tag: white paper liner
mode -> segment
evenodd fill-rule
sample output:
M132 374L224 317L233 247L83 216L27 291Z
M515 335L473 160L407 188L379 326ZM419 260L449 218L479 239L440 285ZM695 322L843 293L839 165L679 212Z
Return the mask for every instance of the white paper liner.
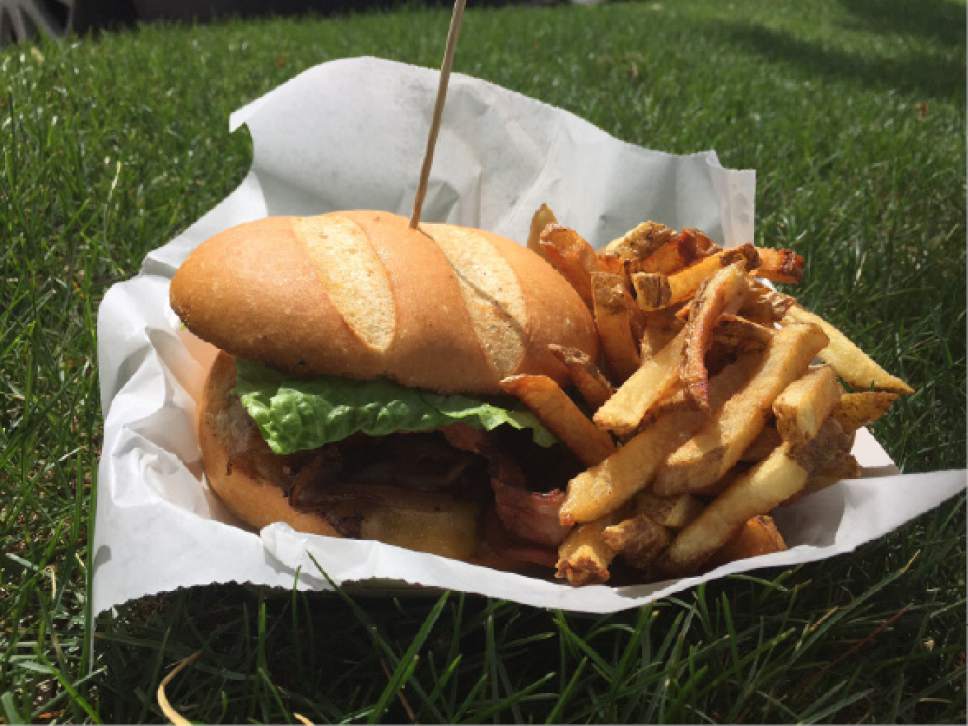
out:
M853 452L871 479L845 481L782 509L775 517L791 548L784 552L730 563L702 576L638 586L573 588L560 582L525 577L369 541L343 540L299 533L280 523L255 534L238 526L204 484L194 432L194 402L214 349L184 330L168 305L168 280L192 248L221 229L271 214L311 214L340 209L373 208L409 214L436 87L436 72L379 59L361 58L330 62L308 70L231 115L231 129L247 124L253 139L254 157L250 172L234 192L174 240L147 255L139 275L108 290L98 313L98 362L106 434L99 468L92 603L96 613L142 596L194 585L233 582L306 589L328 588L309 555L338 583L369 583L385 589L401 583L459 590L540 606L601 614L638 606L702 582L762 567L796 564L848 552L932 508L966 487L965 470L897 476L892 460L864 429ZM453 75L424 211L424 221L445 221L486 228L523 242L535 207L545 201L569 224L600 245L647 217L675 227L698 227L726 245L753 239L755 172L724 169L713 151L681 156L648 150L618 140L572 114L477 79Z

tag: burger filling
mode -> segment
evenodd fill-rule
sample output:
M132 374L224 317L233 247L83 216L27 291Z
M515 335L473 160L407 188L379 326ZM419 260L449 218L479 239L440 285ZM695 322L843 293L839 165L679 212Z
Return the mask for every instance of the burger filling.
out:
M223 430L231 431L230 466L246 467L282 487L294 509L322 515L342 536L378 539L455 556L482 555L477 541L483 539L488 556L512 567L524 564L554 565L555 549L568 531L557 522L565 482L581 469L579 462L534 416L513 399L446 395L405 387L385 380L359 381L329 376L300 381L251 361L237 360L236 399L225 411ZM432 532L411 531L445 522L452 528L472 530L444 537L471 537L466 547L441 545Z

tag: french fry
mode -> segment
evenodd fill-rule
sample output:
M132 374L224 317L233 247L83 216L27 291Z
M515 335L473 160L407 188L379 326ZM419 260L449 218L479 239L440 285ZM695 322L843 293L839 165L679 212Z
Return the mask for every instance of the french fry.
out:
M758 324L744 317L723 312L713 331L711 343L704 358L705 366L710 373L715 372L731 361L740 353L763 350L771 344L776 329Z
M636 292L636 303L644 311L658 310L669 305L671 298L671 289L666 275L659 273L636 272L631 275L632 284Z
M549 349L556 358L567 368L570 379L588 405L594 410L598 409L614 392L614 388L605 376L585 352L575 348L569 348L550 343Z
M777 429L783 439L797 445L803 444L817 435L822 424L840 402L843 391L832 368L826 365L810 368L806 374L786 387L774 401L772 407L776 420Z
M616 524L606 527L603 532L603 539L610 548L621 555L631 566L641 569L649 566L668 545L671 540L668 529L644 514L638 514Z
M639 345L640 359L644 362L652 358L670 342L683 328L683 323L668 311L660 310L642 314L642 332Z
M783 440L775 427L771 426L766 426L743 453L740 458L740 462L751 463L755 463L764 459L776 448L781 444Z
M691 298L702 283L716 273L720 268L725 267L741 260L745 260L748 270L758 264L758 258L755 247L751 244L746 244L737 247L726 249L703 259L699 262L681 271L667 277L670 288L670 304L675 304Z
M801 281L803 274L804 260L802 256L791 250L787 249L757 247L756 249L760 262L752 272L754 276L765 278L777 282L792 284L797 284Z
M681 383L677 381L668 391L649 411L640 423L639 430L643 430L657 419L674 411L696 411L697 407L685 391Z
M763 364L742 391L726 402L718 416L708 421L698 433L672 453L657 475L653 486L657 493L665 495L699 490L717 481L735 464L764 427L772 402L789 383L802 375L815 355L827 343L827 338L817 326L791 324L778 331L766 352Z
M591 273L600 270L600 263L597 255L591 245L574 230L557 224L545 225L539 234L539 253L574 287L590 309L592 306Z
M589 522L615 510L647 486L667 456L704 425L708 417L702 412L689 408L671 408L669 412L658 417L601 463L579 474L568 482L566 496L559 513L561 524L568 525L577 522ZM710 409L715 411L742 387L761 363L762 356L748 353L726 368L710 381Z
M606 245L605 253L629 260L641 260L651 255L675 235L675 231L659 223L651 221L644 221L620 237L613 240Z
M701 284L691 304L689 318L685 328L685 337L682 358L680 363L679 376L688 394L702 411L708 410L708 373L705 363L705 355L711 343L713 332L721 314L738 309L748 291L748 284L744 269L746 261L739 261L721 269Z
M607 272L614 274L625 275L627 261L619 256L606 253L602 250L598 250L596 253L598 260L600 271Z
M672 529L680 529L686 526L700 514L705 505L697 498L688 494L675 495L670 497L662 497L647 489L638 493L634 500L634 509L636 513L646 515L657 523Z
M614 375L621 380L628 378L639 366L639 355L633 337L624 276L601 272L593 272L591 279L595 323L608 365Z
M713 340L731 348L741 351L761 350L770 344L775 333L775 329L758 324L741 316L723 313L720 318L713 333Z
M617 514L611 514L599 520L580 525L572 530L558 548L558 559L556 567L556 578L566 579L572 585L581 585L603 583L610 578L609 566L617 553L604 541L604 529L620 520Z
M634 263L635 271L658 273L668 275L679 271L694 264L703 258L720 251L719 247L703 233L693 229L684 229L677 235L655 250L653 254L645 259Z
M537 417L558 438L587 466L593 466L608 457L615 449L611 437L592 423L552 378L541 375L515 375L503 379L500 383L502 390L519 398Z
M826 466L811 475L802 493L806 494L821 490L844 479L858 478L861 474L861 469L855 457L848 453L837 458Z
M821 328L829 339L829 344L817 354L825 362L829 364L844 381L854 388L865 390L870 388L908 395L914 393L913 389L904 381L886 371L868 356L839 330L821 317L807 311L798 305L794 305L787 311L784 321L803 323L811 323Z
M641 364L639 343L646 329L648 314L636 305L628 283L628 277L623 272L620 276L623 278L625 291L626 307L628 311L633 344L635 347Z
M662 569L670 574L684 575L694 572L731 539L745 522L751 518L772 511L776 506L799 492L806 484L810 473L790 456L791 448L790 443L784 443L765 460L734 480L729 487L713 500L695 520L679 532L661 558Z
M540 243L540 233L548 224L558 224L558 221L554 213L546 203L542 203L535 212L532 218L527 243L527 247L536 253L541 254Z
M774 323L779 322L796 302L795 298L772 289L752 280L750 293L740 310L739 314L754 322L770 327Z
M846 431L855 431L863 426L869 425L883 416L894 402L899 398L899 394L890 392L867 391L852 393L844 393L834 410L833 415Z
M714 553L709 563L710 568L729 562L786 550L787 546L772 517L765 515L759 515L746 521L732 538L728 540L724 546Z
M834 484L841 480L860 477L862 473L860 466L854 457L850 454L854 441L854 431L844 429L833 414L824 423L816 438L804 446L791 451L791 455L810 475L805 487L788 501L793 501L801 497Z
M849 454L853 445L855 435L853 431L845 431L835 418L829 417L822 425L816 437L801 446L795 446L790 449L789 455L811 474L830 469L841 459Z
M594 422L600 427L614 431L622 436L634 431L653 405L660 400L678 379L678 365L684 341L684 331L680 333L652 358L644 363L620 386L616 392L594 415Z

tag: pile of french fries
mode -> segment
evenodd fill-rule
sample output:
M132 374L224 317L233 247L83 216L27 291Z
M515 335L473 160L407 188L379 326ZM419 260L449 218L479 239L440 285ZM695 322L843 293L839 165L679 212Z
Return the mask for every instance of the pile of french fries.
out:
M675 230L648 220L597 251L576 231L561 225L544 204L534 215L528 243L569 281L593 313L601 343L602 361L593 361L581 351L552 346L552 351L568 370L578 401L545 376L514 376L504 382L505 391L520 398L588 468L569 481L559 519L570 531L559 547L556 574L574 585L606 582L617 557L646 581L693 574L732 560L783 550L787 546L769 514L779 505L860 472L851 452L856 430L880 418L899 396L914 393L905 382L885 371L831 324L801 307L794 298L768 287L762 280L799 283L804 259L790 250L760 248L750 244L723 250L697 229Z

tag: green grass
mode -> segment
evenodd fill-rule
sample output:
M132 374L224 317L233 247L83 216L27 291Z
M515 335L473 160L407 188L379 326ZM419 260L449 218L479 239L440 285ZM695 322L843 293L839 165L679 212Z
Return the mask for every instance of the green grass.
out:
M143 599L93 623L87 604L89 522L101 429L95 357L95 310L108 285L134 274L144 253L172 237L236 186L248 167L251 146L245 133L226 134L227 113L310 65L336 57L370 54L436 66L448 18L445 10L417 10L334 19L258 20L194 28L157 26L62 44L0 50L0 259L0 538L0 720L161 720L153 692L174 661L199 650L202 656L167 689L184 715L199 721L290 721L296 711L316 721L869 721L965 721L965 522L963 497L851 555L788 570L767 570L694 589L645 609L592 619L473 597L356 600L221 585ZM757 242L794 247L810 260L800 296L917 388L875 432L905 471L965 466L965 7L942 1L817 0L813 3L666 1L647 4L468 11L456 68L566 108L629 141L681 153L714 146L725 165L758 169Z

